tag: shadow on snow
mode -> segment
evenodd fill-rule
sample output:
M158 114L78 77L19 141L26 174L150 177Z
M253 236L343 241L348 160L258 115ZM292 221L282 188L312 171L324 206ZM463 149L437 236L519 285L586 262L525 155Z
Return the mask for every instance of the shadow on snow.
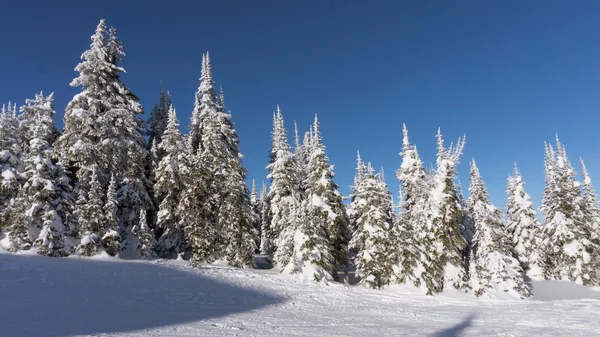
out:
M465 335L465 330L470 327L475 316L473 313L459 323L455 325L437 332L432 335L434 337L456 337Z
M256 291L242 288L207 278L197 273L184 271L149 263L100 261L88 259L66 259L4 254L0 254L0 327L3 336L41 336L54 337L70 335L111 333L146 329L220 317L232 314L250 311L283 301L283 299Z

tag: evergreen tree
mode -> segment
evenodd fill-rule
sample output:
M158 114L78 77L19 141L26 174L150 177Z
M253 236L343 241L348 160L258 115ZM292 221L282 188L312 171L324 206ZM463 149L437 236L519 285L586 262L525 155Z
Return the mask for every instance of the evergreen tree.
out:
M15 252L23 250L30 250L32 243L29 233L29 221L25 214L27 205L27 200L23 189L19 188L15 197L11 198L3 214L4 222L10 226L8 226L9 232L8 236L10 244L9 251Z
M160 89L159 100L154 106L147 123L148 125L148 136L147 149L151 150L155 143L160 144L164 133L167 127L170 105L167 105L167 101L164 90L162 82L161 81ZM157 161L160 161L162 158L162 153L158 156Z
M266 167L269 171L268 178L272 180L268 196L270 207L270 221L267 239L275 244L271 245L264 245L271 249L266 252L282 270L285 270L288 263L290 262L294 252L294 235L296 228L296 220L293 214L300 206L298 195L298 186L295 174L293 156L288 142L282 114L278 106L274 117L272 139L272 149L270 155L270 164Z
M210 220L210 208L212 206L204 201L208 199L209 191L207 184L208 171L195 161L191 162L190 171L186 176L186 181L193 181L194 183L187 184L182 194L181 201L179 205L179 213L181 217L180 223L183 228L186 240L187 247L192 265L196 266L202 263L211 263L216 259L217 249L217 232L215 226Z
M321 213L324 218L325 231L331 249L330 254L333 260L333 264L337 267L345 268L348 264L348 244L350 237L350 233L348 219L342 201L342 195L337 191L338 187L333 181L334 176L333 167L328 163L329 159L325 153L325 147L322 141L319 123L317 116L315 116L310 144L308 151L308 161L307 170L310 174L307 180L306 198L312 202L316 207L321 209ZM337 280L337 272L334 272L332 276Z
M350 198L351 198L351 203L347 207L347 213L349 221L349 226L353 236L357 229L357 220L362 214L364 206L362 203L361 199L357 199L357 190L360 184L367 174L367 169L360 155L360 152L357 151L357 162L356 173L354 179L354 183L351 187L352 194ZM354 247L350 246L351 255L354 255L355 251Z
M428 253L426 265L426 282L429 292L438 292L448 287L453 287L457 289L464 289L467 285L468 276L465 263L466 259L467 241L461 234L462 206L459 201L454 182L456 174L456 168L465 143L464 138L460 138L456 145L449 148L445 148L440 130L438 130L438 152L436 162L436 169L431 181L432 189L428 204L430 208L429 220L427 227L433 236L433 250Z
M323 214L322 209L313 203L309 199L305 199L301 204L299 208L292 210L292 215L296 230L293 233L293 256L287 265L285 271L289 273L299 273L304 279L311 280L318 282L324 281L332 275L337 274L336 269L332 262L334 258L330 255L331 249L325 230L326 223Z
M226 181L225 190L228 191L220 209L219 217L219 221L222 225L225 258L229 265L236 267L255 267L253 254L257 248L256 243L257 236L254 231L252 213L247 187L240 175L231 174Z
M541 258L540 254L541 236L541 227L529 195L525 192L524 183L515 163L513 175L508 178L508 184L507 188L508 200L506 207L506 227L509 237L513 256L518 259L523 269L529 274L534 277L540 273L540 266Z
M575 173L566 155L566 150L559 141L557 136L556 152L551 145L546 144L546 184L543 201L543 207L545 224L543 230L543 271L546 279L568 280L587 285L596 285L600 283L600 247L592 242L586 231L586 227L583 221L584 215L580 207L580 193L579 188L575 181Z
M580 159L582 170L582 197L580 200L580 208L582 209L583 217L583 224L589 238L596 244L600 244L600 208L598 204L597 196L583 159Z
M468 207L475 226L475 234L472 242L470 276L474 293L477 297L487 294L494 293L498 295L509 292L511 296L525 297L529 296L529 291L524 284L523 271L517 259L513 258L511 253L510 240L503 228L500 211L490 204L486 188L474 159L471 164L470 179L470 195L467 201Z
M51 120L53 121L55 112L53 106L53 93L45 97L41 92L35 95L35 98L26 100L26 105L20 108L19 121L19 137L21 141L21 145L22 151L26 153L29 152L29 147L38 123L38 119L43 119L44 121ZM45 131L47 134L45 139L51 146L60 133L52 121L52 125L46 123L49 129Z
M154 194L159 205L158 210L157 226L160 236L157 249L160 257L168 258L172 258L185 251L185 240L181 223L181 216L179 207L181 200L181 196L186 184L185 178L189 172L189 164L187 156L187 151L182 135L180 131L175 109L171 106L169 112L167 127L164 132L159 146L164 155L161 160L156 171L156 182L154 186ZM196 183L191 180L191 184Z
M119 203L119 215L121 231L134 224L140 209L151 207L151 200L147 190L149 183L144 176L148 153L145 148L144 132L145 124L138 116L144 113L137 97L120 81L120 73L125 71L120 65L124 54L121 43L117 38L115 28L107 31L105 21L101 20L92 38L91 48L83 53L81 62L76 68L80 75L72 81L71 86L82 87L82 92L76 95L68 105L65 113L63 134L59 137L55 145L56 157L63 158L68 162L69 170L75 174L78 180L75 191L78 195L91 190L91 171L94 166L100 190L106 190L112 173L117 175L121 184L117 192Z
M9 103L7 109L4 104L0 113L0 214L4 214L4 210L10 203L12 198L16 197L21 185L20 182L23 169L21 143L19 136L19 122L16 115L16 107ZM0 228L12 224L5 219L0 223Z
M381 175L374 175L371 167L361 179L356 189L355 201L363 206L363 210L356 220L357 228L351 240L351 245L356 251L355 263L356 267L355 275L361 278L361 282L373 288L382 288L390 283L393 275L394 257L394 251L397 247L393 245L391 232L394 217L393 210L390 206L390 193Z
M93 167L89 184L90 190L87 199L81 192L76 206L78 219L78 232L80 236L80 243L76 249L76 254L89 256L94 255L100 245L100 239L104 230L105 218L104 220L103 202L104 192L101 185L97 168Z
M398 225L393 228L393 238L397 247L397 262L394 273L397 283L403 283L412 282L416 287L420 287L424 282L431 289L433 283L427 271L432 269L430 265L426 267L422 266L431 262L428 255L433 250L432 245L434 238L432 228L428 226L428 200L430 192L424 167L417 150L410 142L406 125L403 125L403 144L401 153L402 161L401 167L396 173L401 186L402 197L400 213L402 217Z
M137 225L132 228L132 233L136 236L138 240L138 244L136 250L140 255L142 257L152 257L155 255L154 251L156 244L155 236L152 230L148 225L147 221L146 210L141 209L139 217L139 225Z
M106 195L106 203L104 206L104 217L105 223L104 230L102 234L102 244L105 250L109 255L114 256L119 255L121 248L120 244L121 240L119 231L118 218L118 210L119 204L117 198L117 187L118 185L114 173L111 177L110 183Z
M205 106L200 150L198 153L200 161L209 172L210 178L206 184L212 192L210 196L215 207L211 211L210 218L217 227L220 242L228 263L235 266L254 266L252 254L256 248L249 193L245 180L247 176L247 172L242 163L243 156L239 149L239 137L231 120L231 115L226 109L223 91L221 90L219 103L216 104L209 56L207 52L203 72L202 101Z
M262 202L258 194L255 180L253 178L252 182L252 186L250 199L251 207L252 221L254 230L255 240L255 244L257 248L255 252L260 254L260 248L261 242L260 240L262 236L261 229L262 222L261 217L261 206Z
M260 253L267 256L270 252L274 251L273 246L274 248L273 236L270 229L271 221L270 204L267 187L264 182L262 184L260 202L260 210L261 230L260 249Z
M65 249L64 238L64 230L61 218L53 207L49 205L45 205L42 211L42 228L33 245L37 250L38 254L49 256L60 257L68 255L68 253Z
M63 239L64 231L62 221L56 209L62 192L58 187L63 176L64 172L52 162L52 146L57 132L54 124L53 93L46 97L40 94L34 99L28 99L25 106L21 108L22 114L21 128L29 133L26 136L29 141L25 155L25 176L27 180L23 187L27 202L27 214L30 234L35 240L33 245L40 254L52 256L62 256L66 255Z

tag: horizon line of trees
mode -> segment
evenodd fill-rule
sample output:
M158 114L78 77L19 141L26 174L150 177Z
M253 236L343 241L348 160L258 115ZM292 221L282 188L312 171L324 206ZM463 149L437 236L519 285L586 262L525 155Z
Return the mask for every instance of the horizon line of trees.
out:
M571 281L586 285L600 285L600 210L591 180L581 159L583 180L578 182L564 146L557 137L555 146L545 144L545 167L546 185L541 209L544 220L541 224L516 166L507 186L508 200L503 213L491 204L475 159L471 162L469 196L465 199L455 174L466 141L464 136L447 148L438 129L436 167L426 170L415 145L410 143L407 127L403 126L402 163L396 174L402 193L398 206L394 204L382 170L378 173L358 155L350 204L344 205L328 159L317 115L302 138L294 123L294 144L290 144L279 106L273 114L272 146L268 168L269 189L263 182L260 195L254 182L249 192L237 133L226 106L222 87L217 95L208 52L203 55L200 82L187 134L182 134L176 111L161 84L159 99L146 123L139 116L144 113L138 98L120 80L124 51L114 29L101 20L91 38L92 42L75 69L79 74L70 85L82 88L66 107L62 133L54 125L53 95L38 94L19 108L11 103L0 112L0 229L4 236L1 243L11 251L33 250L46 256L91 255L105 253L110 255L188 259L195 265L223 260L235 267L255 267L254 254L263 253L280 271L316 281L337 280L353 265L361 283L377 289L392 284L407 284L424 289L429 295L453 288L479 296L494 294L521 299L531 294L524 277Z

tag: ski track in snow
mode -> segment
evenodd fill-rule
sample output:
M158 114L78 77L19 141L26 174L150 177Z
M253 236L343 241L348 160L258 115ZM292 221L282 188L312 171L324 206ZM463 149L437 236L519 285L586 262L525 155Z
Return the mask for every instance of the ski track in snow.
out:
M26 254L0 254L0 336L128 336L132 337L151 336L589 336L600 335L597 325L600 314L600 292L598 288L587 288L564 282L535 282L534 289L535 299L506 301L475 299L464 294L454 293L432 297L412 288L393 286L384 290L375 290L335 283L325 284L301 281L294 277L279 274L276 270L243 270L220 265L211 265L198 269L191 268L185 261L130 261L112 258L50 258Z

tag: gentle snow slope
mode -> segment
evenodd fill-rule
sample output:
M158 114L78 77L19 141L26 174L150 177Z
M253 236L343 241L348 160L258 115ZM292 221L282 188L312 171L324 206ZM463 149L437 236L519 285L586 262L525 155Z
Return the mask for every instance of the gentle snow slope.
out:
M190 268L184 261L155 262L70 258L61 259L27 255L0 254L0 336L64 336L69 335L142 336L427 336L491 336L495 335L516 336L590 336L598 333L596 323L600 317L600 291L558 281L535 283L534 295L545 300L505 301L477 300L463 295L428 297L410 289L397 286L381 291L339 284L326 285L300 282L295 278L283 276L272 270L243 270L220 266L210 266L199 270ZM569 300L549 300L571 294Z

